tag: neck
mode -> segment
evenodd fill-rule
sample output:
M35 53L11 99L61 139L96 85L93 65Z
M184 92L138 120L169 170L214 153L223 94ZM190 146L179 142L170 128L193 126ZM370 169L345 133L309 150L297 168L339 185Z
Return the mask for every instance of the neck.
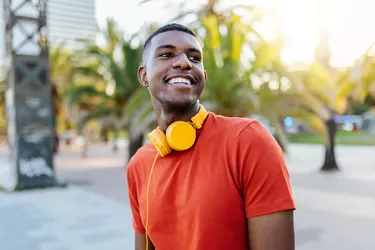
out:
M160 106L157 108L155 108L156 116L159 128L163 131L165 132L170 124L171 124L176 121L191 121L191 118L198 113L200 106L199 102L197 102L184 109L177 109L164 108Z

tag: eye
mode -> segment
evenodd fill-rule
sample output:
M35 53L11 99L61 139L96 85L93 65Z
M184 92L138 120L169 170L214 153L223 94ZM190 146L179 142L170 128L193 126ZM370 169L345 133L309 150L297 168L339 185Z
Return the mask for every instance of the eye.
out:
M164 57L168 58L173 56L172 53L168 52L163 53L159 54L159 57Z
M197 56L189 56L189 60L200 62L201 60L201 58Z

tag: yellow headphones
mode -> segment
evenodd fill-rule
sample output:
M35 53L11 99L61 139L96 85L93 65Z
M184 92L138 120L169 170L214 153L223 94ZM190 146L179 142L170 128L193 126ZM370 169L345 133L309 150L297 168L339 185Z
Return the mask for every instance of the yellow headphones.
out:
M165 133L158 127L148 134L151 141L161 156L165 156L172 152L173 149L177 151L183 151L189 149L195 143L196 135L196 129L200 129L208 115L207 110L201 104L198 112L195 116L191 118L191 122L177 121L169 125Z

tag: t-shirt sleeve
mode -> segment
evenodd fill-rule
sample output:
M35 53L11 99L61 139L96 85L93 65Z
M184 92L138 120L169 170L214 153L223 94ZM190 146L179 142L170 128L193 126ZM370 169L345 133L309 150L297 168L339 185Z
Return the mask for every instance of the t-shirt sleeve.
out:
M283 151L271 134L262 124L257 121L252 121L238 136L238 144L237 155L238 165L240 169L240 175L241 185L245 207L246 218L267 214L284 210L293 210L296 208L292 193L289 175L284 157Z
M135 232L143 234L145 233L145 229L142 222L140 214L139 203L139 202L136 185L135 186L136 180L135 178L134 167L136 167L131 165L135 163L130 162L128 166L126 171L128 188L128 193L130 206L132 214L132 225Z

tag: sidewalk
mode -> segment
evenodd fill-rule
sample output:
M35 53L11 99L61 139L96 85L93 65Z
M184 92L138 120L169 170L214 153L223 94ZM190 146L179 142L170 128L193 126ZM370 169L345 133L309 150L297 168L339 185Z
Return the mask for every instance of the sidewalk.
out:
M0 234L1 250L100 250L115 249L132 250L134 245L129 206L100 196L76 187L71 187L64 189L55 189L31 191L20 193L0 193L0 219L1 223ZM296 250L303 250L353 250L357 249L366 250L375 250L375 201L374 197L362 196L333 192L326 192L295 186L294 191L298 208L295 215L296 235Z
M124 205L106 198L91 193L76 187L69 187L62 189L54 189L30 191L19 193L0 193L0 219L1 223L0 234L1 250L115 250L131 250L134 243L129 206Z
M89 159L83 160L73 152L63 152L56 158L58 175L73 182L68 188L39 190L16 193L0 193L0 250L134 250L133 231L131 227L131 215L127 199L123 162L123 153L116 155L101 148L100 152L92 151ZM375 147L338 147L338 158L343 172L332 174L317 173L321 161L322 147L309 145L293 145L287 160L297 207L295 214L296 242L296 250L375 250L375 168Z

